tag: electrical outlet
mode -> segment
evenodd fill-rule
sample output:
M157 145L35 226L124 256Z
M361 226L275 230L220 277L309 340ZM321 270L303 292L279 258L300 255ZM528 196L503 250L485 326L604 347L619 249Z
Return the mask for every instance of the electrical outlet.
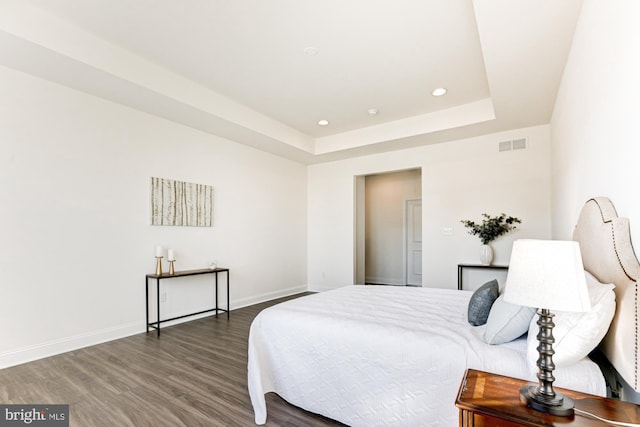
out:
M166 292L162 292L161 295L161 302L163 302L163 303L167 301L167 294Z
M442 230L442 235L447 236L453 236L454 232L454 231L453 227L443 227Z

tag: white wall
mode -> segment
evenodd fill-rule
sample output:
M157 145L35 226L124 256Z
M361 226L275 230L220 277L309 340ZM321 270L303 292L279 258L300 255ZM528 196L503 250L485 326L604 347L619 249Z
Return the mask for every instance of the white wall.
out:
M570 239L580 210L587 199L594 196L605 196L611 199L619 215L630 219L632 242L640 242L640 199L636 188L640 180L638 161L640 157L640 77L640 3L636 0L619 0L612 2L585 0L583 6L557 98L551 125L552 165L552 210L553 238ZM640 394L633 392L630 386L624 385L621 399L640 403Z
M620 216L630 218L632 238L636 242L640 242L640 198L636 189L640 179L638 163L640 156L640 41L640 2L633 0L608 2L585 0L560 88L551 124L553 191L552 195L553 215L553 237L560 239L569 239L581 208L587 199L594 196L607 196L612 200Z
M0 231L0 249L0 367L144 330L144 275L155 271L154 247L158 244L175 249L178 270L204 268L212 258L231 270L231 308L306 289L306 167L302 165L5 68L0 68ZM214 185L214 228L149 226L149 179L153 176ZM162 309L169 315L208 305L211 297L211 276L167 280L167 300Z
M308 171L308 230L309 284L311 289L327 289L354 283L354 236L355 176L422 167L423 231L423 286L457 288L457 264L463 262L477 262L480 243L478 239L467 234L460 219L480 219L480 213L498 214L502 212L519 217L524 221L520 230L495 241L496 263L508 264L512 240L516 238L550 238L550 195L549 126L538 126L468 139L382 154L309 166ZM528 137L529 149L498 153L498 141ZM443 236L442 227L454 227L454 236Z

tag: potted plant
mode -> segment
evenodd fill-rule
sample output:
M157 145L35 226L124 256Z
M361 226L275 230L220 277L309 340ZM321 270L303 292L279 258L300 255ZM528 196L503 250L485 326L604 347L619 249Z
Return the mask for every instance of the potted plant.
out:
M503 213L498 216L493 217L485 213L482 214L483 220L479 223L468 220L461 220L462 224L468 229L469 234L479 237L482 243L481 254L481 262L486 265L490 265L493 258L493 251L489 245L492 241L505 234L517 228L515 224L522 223L519 218L507 215Z

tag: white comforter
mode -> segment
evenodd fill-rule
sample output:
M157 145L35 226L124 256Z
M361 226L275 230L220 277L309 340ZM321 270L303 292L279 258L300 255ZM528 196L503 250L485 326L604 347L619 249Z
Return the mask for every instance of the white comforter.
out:
M255 319L250 329L248 363L248 386L257 424L265 424L267 415L264 393L273 391L292 404L352 426L455 426L458 422L458 411L454 404L462 377L467 367L537 381L534 370L526 364L526 338L498 346L487 345L482 340L483 326L473 327L467 323L467 305L472 292L424 288L373 286L348 286L339 289L292 300L264 310ZM554 385L599 395L606 394L604 380L597 365L586 359L573 366L555 370L556 381Z

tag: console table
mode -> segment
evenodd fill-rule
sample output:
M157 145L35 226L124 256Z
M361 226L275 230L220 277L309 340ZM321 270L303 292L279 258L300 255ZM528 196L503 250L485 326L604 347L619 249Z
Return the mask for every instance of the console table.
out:
M154 274L146 274L145 285L146 304L145 305L147 334L151 328L157 329L157 336L160 337L160 327L161 323L167 322L178 319L214 311L216 316L221 312L226 312L229 319L229 269L225 268L218 268L214 269L205 269L182 271L177 271L173 274L164 273L160 275ZM214 283L215 285L215 307L197 312L187 314L166 319L161 319L160 312L160 281L166 279L200 275L211 274L215 277ZM157 319L154 323L149 321L149 279L156 279L156 295ZM226 273L226 309L220 308L218 301L218 273Z
M473 264L458 264L458 290L463 290L462 283L462 273L464 268L487 269L499 269L504 270L509 268L508 266L500 265L493 265Z

